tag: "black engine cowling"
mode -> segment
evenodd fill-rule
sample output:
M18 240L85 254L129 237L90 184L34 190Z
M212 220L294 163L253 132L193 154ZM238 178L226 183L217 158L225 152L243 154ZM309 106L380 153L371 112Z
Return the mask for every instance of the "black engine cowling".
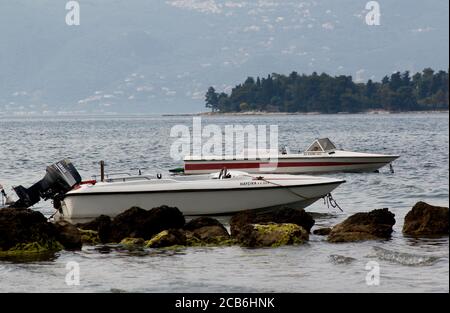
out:
M11 206L18 208L27 208L39 202L41 198L45 200L52 199L56 199L71 190L75 186L81 182L81 176L73 165L69 160L65 159L47 167L46 174L43 179L28 188L21 186L14 187L14 189L19 199Z

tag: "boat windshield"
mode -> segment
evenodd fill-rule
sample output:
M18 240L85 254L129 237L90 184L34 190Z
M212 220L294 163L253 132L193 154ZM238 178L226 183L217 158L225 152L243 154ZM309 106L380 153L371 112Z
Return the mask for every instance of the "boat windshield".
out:
M306 151L307 152L328 152L336 150L336 146L333 144L329 138L322 138L316 140L310 145Z

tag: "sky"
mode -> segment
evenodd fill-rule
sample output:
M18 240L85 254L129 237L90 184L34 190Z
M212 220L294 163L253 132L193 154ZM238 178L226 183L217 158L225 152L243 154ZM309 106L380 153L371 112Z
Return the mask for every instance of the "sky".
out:
M204 95L209 86L227 92L250 76L266 76L271 73L288 74L294 70L300 73L325 72L332 75L351 75L355 81L381 80L384 75L397 71L417 72L429 67L439 70L447 70L449 57L449 3L445 0L386 0L380 1L342 0L291 1L285 0L81 0L74 2L62 0L0 0L0 114L21 114L132 113L185 113L205 111ZM380 12L379 20L372 14Z

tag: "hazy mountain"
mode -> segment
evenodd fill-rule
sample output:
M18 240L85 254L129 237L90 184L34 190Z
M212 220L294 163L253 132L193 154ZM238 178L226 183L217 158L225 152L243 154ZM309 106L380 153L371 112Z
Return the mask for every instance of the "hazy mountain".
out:
M209 85L225 91L249 76L266 75L273 72L288 73L294 70L300 73L322 72L351 75L358 80L377 79L396 70L419 71L426 67L447 70L449 54L449 4L447 0L420 1L416 0L378 1L381 7L381 26L368 26L365 21L365 0L331 0L301 1L279 0L135 0L79 0L81 26L68 26L65 22L65 0L0 0L0 112L41 112L45 111L96 112L195 112L204 110L204 95Z

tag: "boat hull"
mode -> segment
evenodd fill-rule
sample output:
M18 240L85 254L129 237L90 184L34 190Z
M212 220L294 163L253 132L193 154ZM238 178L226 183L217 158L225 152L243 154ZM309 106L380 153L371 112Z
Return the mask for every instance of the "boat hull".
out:
M241 170L250 173L301 174L329 173L342 172L351 172L355 173L374 172L394 161L399 156L384 156L362 157L326 157L312 157L290 158L280 157L276 163L268 163L257 160L222 160L218 161L202 160L185 160L184 174L191 175L212 173L224 168L231 170Z
M85 221L93 219L103 214L113 217L134 206L149 209L165 205L179 208L184 215L190 216L213 215L223 215L232 214L243 210L254 209L252 210L274 208L285 206L289 206L293 208L304 208L327 195L344 181L337 181L331 183L302 186L293 186L288 188L277 186L258 188L211 190L203 191L193 190L189 191L151 192L140 192L92 194L68 194L62 204L62 217L67 220Z

